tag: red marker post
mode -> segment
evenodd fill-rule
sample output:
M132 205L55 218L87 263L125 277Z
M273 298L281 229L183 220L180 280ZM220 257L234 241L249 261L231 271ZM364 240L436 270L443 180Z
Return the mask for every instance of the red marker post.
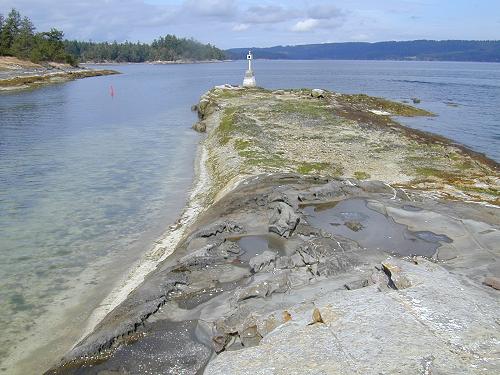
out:
M115 95L115 93L113 85L110 85L110 95L113 99Z

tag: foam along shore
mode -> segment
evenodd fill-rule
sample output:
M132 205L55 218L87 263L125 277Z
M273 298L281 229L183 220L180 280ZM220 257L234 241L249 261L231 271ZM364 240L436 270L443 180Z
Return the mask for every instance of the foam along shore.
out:
M107 75L120 74L117 71L105 69L92 69L81 67L73 67L67 64L51 63L37 64L12 57L0 57L0 91L10 91L38 87L42 85L65 82L77 79Z
M500 365L495 346L500 339L497 323L500 281L499 250L498 164L441 138L405 128L389 116L428 116L432 114L413 107L363 95L346 95L317 90L269 90L219 86L203 96L196 108L201 119L194 129L207 133L198 151L196 184L188 207L198 207L177 228L183 228L167 252L162 251L154 271L141 277L143 282L114 301L109 313L48 374L86 373L247 374L291 373L362 374L395 373L494 374Z

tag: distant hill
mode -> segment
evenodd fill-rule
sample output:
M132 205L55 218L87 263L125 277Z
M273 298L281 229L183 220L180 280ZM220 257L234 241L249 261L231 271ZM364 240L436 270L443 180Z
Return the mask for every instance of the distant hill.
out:
M421 40L397 42L393 41L372 43L360 42L332 43L289 46L278 46L266 48L237 48L226 50L227 58L236 59L244 59L248 50L252 50L256 58L271 59L311 60L316 59L357 60L413 60L436 61L466 61L489 62L500 62L500 41L471 41L451 40L443 41Z

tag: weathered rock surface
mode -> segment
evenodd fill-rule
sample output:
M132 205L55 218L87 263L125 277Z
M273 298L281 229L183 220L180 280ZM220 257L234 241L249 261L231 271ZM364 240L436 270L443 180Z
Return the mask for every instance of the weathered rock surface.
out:
M277 234L281 236L286 238L290 237L298 224L300 220L299 216L295 213L291 206L284 202L273 202L272 205L273 212L270 218L269 223L269 231Z
M407 116L432 115L422 110L364 95L348 95L326 92L311 98L311 90L270 91L221 86L204 95L196 109L206 131L200 156L206 170L206 187L197 197L205 207L171 255L88 335L49 373L62 374L146 374L150 373L209 374L499 374L499 291L495 288L500 272L500 218L498 206L473 203L466 200L497 202L497 166L440 138L403 128L385 113Z
M49 372L55 374L118 373L241 374L417 374L428 373L451 374L495 374L500 366L497 355L500 332L498 328L499 292L483 283L499 274L499 222L497 209L468 203L438 201L416 192L411 192L412 201L396 196L384 183L339 179L325 179L279 174L250 179L220 200L204 214L172 255L86 338L67 355L63 364ZM367 209L382 217L389 216L395 231L412 234L417 252L412 256L390 255L382 250L360 246L356 238L377 231L378 222L364 218ZM340 202L357 202L341 212L346 216L363 218L363 225L356 233L344 226L329 224L332 229L327 231L312 224L319 217L335 224L334 218L324 215L339 206ZM282 223L289 231L286 236L269 232L269 213L284 205L289 214ZM436 240L438 246L432 259L419 256L417 249L434 248ZM439 261L443 251L447 254L446 261ZM293 231L289 225L297 222Z
M210 363L205 371L205 375L242 374L402 374L495 374L500 368L500 359L498 355L500 332L498 326L498 299L479 289L467 288L443 267L420 258L418 264L391 258L388 263L413 284L402 290L384 289L380 292L375 285L349 292L311 290L311 295L303 302L287 309L291 316L291 320L280 325L263 337L258 346L222 353ZM321 323L317 317L316 324L310 324L310 315L316 308L321 315ZM328 288L326 281L323 288Z

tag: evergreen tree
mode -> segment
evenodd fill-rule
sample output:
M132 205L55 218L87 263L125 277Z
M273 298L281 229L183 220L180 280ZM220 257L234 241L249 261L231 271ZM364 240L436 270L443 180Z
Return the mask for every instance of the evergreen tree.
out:
M31 52L34 46L35 40L35 33L34 35L35 28L33 24L29 18L24 17L20 24L19 30L13 41L11 48L11 53L17 57L24 59L30 58Z
M21 24L21 15L16 9L12 9L11 11L5 20L1 31L0 38L0 54L5 55L12 55L11 47L19 31Z

